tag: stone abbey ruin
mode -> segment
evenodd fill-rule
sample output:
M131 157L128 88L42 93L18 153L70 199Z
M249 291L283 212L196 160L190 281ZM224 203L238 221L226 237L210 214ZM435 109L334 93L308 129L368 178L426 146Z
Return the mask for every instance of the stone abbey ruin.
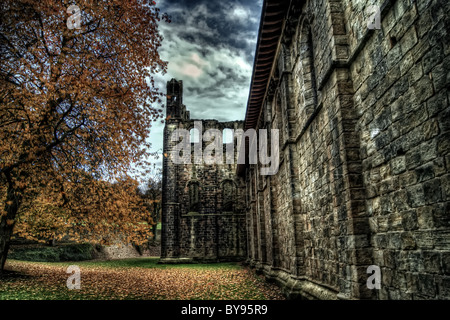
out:
M286 1L264 0L245 121L219 122L215 120L192 120L183 103L183 82L173 79L167 83L167 120L164 132L162 262L203 261L246 261L269 280L277 282L288 297L314 299L450 299L450 67L450 2L446 0L354 0ZM261 175L262 163L206 164L202 162L174 164L168 156L179 142L170 138L175 129L192 129L196 122L201 124L200 138L207 129L279 129L279 170L273 175ZM379 288L368 286L370 265L379 269ZM207 143L192 140L192 154L205 149ZM248 158L248 144L243 143L240 151Z

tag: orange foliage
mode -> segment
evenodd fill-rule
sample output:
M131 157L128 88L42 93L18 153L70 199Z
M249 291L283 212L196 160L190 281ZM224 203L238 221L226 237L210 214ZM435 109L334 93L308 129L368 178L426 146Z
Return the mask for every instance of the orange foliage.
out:
M85 238L88 234L95 240L104 242L120 229L125 241L140 241L148 232L148 222L135 191L129 191L136 186L133 180L124 176L133 164L144 164L142 160L148 153L151 122L162 117L161 103L163 95L154 85L153 74L166 71L166 62L162 61L158 52L162 40L157 27L163 17L153 2L142 0L81 0L76 2L81 12L80 28L68 28L67 21L70 15L67 11L72 1L40 0L2 0L0 7L0 146L0 210L2 234L4 238L0 239L0 259L3 255L8 235L17 220L17 232L24 236L36 237L38 228L47 229L42 236L55 236L66 231L76 238ZM102 180L121 180L116 185Z
M142 197L137 191L137 182L129 178L115 183L108 183L104 181L97 181L86 175L83 181L78 181L77 183L67 182L63 184L65 192L61 192L57 189L44 188L34 197L29 205L24 204L18 217L15 232L18 236L39 241L68 239L83 242L88 242L104 244L111 244L118 241L140 245L148 241L151 236L151 228L154 223Z

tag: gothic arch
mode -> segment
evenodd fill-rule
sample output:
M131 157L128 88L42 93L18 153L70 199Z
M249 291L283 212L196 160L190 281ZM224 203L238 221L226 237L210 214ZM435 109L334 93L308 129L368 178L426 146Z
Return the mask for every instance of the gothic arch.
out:
M277 88L274 94L273 102L274 106L274 115L273 115L276 120L274 124L274 129L279 129L280 135L280 141L283 141L284 128L284 124L287 119L284 119L284 113L282 109L283 105L282 104L281 89Z
M222 189L222 211L225 212L233 212L234 210L234 203L236 202L237 186L236 182L234 180L230 179L225 179L221 182L220 187L221 191Z
M191 143L199 143L201 139L201 134L202 134L199 129L195 127L191 127L189 130L190 140Z
M295 63L293 69L293 75L292 79L295 97L293 101L296 109L296 113L299 126L297 133L299 133L309 117L314 113L318 105L318 97L316 75L314 53L314 39L313 30L311 26L311 21L304 15L300 20L296 34L297 41L292 42L295 47L292 51L296 56L294 58Z
M188 204L189 212L199 212L200 210L200 191L199 182L196 180L191 180L187 182L188 192Z

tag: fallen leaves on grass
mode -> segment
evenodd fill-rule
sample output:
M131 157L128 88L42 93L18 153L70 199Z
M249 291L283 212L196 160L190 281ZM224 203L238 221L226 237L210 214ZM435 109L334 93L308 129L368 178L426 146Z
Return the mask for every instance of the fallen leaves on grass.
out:
M81 290L68 290L65 283L70 275L66 273L67 266L13 261L7 263L8 269L27 276L6 278L0 281L0 299L142 299L154 300L158 299L177 300L210 299L224 299L228 300L241 299L283 299L279 289L275 285L267 283L262 278L255 275L251 270L244 268L210 268L164 268L166 269L133 267L127 268L107 268L100 266L81 266Z

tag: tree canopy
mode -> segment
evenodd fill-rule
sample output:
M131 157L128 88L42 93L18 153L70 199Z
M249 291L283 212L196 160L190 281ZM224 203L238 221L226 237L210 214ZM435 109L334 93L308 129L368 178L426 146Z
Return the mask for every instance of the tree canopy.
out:
M126 175L132 164L139 166L149 151L149 138L151 122L162 117L161 101L162 95L155 86L154 74L166 70L166 62L161 60L158 50L162 40L158 27L161 20L168 20L167 15L162 15L153 1L137 0L85 0L76 2L52 0L3 0L0 5L0 191L2 204L0 208L0 262L3 269L14 226L18 220L31 222L40 217L60 227L66 225L79 227L71 229L75 237L89 232L94 238L120 229L125 239L140 241L148 232L139 202L135 197L136 183ZM26 225L19 230L26 236ZM32 210L23 210L27 204Z

